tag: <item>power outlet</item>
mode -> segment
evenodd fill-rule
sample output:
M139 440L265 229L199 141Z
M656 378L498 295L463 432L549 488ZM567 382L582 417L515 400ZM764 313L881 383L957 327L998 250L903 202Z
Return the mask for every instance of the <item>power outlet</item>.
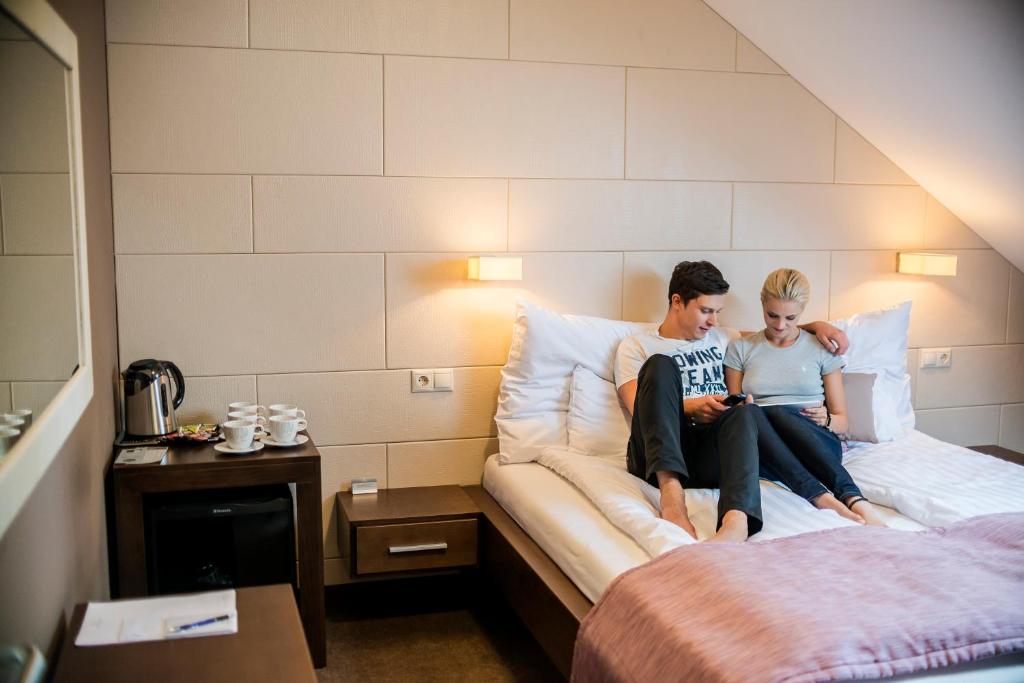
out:
M948 347L943 348L926 348L920 350L920 359L919 368L947 368L951 367L952 359L952 350Z
M411 392L416 393L443 392L451 392L453 389L453 370L449 368L447 369L415 369L411 371Z

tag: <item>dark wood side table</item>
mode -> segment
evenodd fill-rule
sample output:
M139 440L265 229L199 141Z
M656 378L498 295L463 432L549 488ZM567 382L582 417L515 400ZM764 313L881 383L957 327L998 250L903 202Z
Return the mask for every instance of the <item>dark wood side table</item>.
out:
M83 620L86 607L84 603L76 606L61 651L54 679L54 683L93 682L113 683L145 681L149 683L244 681L248 683L291 681L315 683L316 679L290 585L237 588L238 634L77 648L74 644Z
M338 493L339 544L343 551L347 549L350 560L349 572L353 580L375 577L393 577L475 566L477 562L479 508L460 486L456 486L424 487L387 489L371 494Z
M119 598L138 597L147 595L147 575L143 504L143 497L148 494L206 489L257 486L293 482L296 486L299 604L301 617L313 662L318 669L326 665L323 538L322 531L320 457L312 438L303 445L291 448L266 448L253 454L228 455L215 451L212 444L192 444L171 446L164 465L113 465L111 472L115 518Z

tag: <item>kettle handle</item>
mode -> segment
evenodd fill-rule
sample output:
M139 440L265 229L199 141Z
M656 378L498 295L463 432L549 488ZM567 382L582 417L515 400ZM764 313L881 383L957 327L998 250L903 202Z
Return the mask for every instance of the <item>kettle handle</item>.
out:
M173 362L167 361L162 361L168 368L174 376L176 388L176 392L172 402L173 404L173 408L176 409L181 405L184 397L184 387L185 385L183 376L180 370Z

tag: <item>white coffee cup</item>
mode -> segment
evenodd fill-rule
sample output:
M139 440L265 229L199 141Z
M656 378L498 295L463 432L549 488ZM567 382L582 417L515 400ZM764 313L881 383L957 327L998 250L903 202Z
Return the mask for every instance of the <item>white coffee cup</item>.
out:
M6 455L14 446L21 434L19 430L12 427L4 426L0 428L0 457Z
M247 420L229 420L221 425L227 444L231 448L235 450L243 450L251 447L257 426L255 423Z
M227 413L238 412L242 412L248 414L266 415L266 407L250 402L233 402L228 405Z
M309 423L303 418L287 415L277 415L270 418L269 425L269 429L274 441L281 443L290 443L294 442L298 432L306 428Z
M267 421L266 417L252 413L247 413L238 411L228 413L228 420L241 420L249 422L257 426L257 432L265 431Z
M23 432L27 429L28 425L23 419L17 418L8 413L4 415L0 416L0 427L8 427L16 429Z
M31 426L33 419L33 412L28 409L18 409L7 412L2 416L5 418L9 418L24 421L24 427L19 429L23 430Z
M270 406L269 405L270 416L283 415L304 418L306 417L306 412L294 405L286 404L275 404Z

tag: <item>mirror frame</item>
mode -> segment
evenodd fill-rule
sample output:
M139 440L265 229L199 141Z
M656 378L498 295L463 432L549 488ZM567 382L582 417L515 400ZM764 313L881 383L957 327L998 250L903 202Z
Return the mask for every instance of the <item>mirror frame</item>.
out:
M4 535L83 415L94 393L94 385L87 261L83 163L82 156L77 40L74 34L52 8L42 0L0 0L0 6L32 37L65 66L65 100L67 111L73 226L73 249L77 305L78 368L42 412L34 417L32 425L0 462L0 539Z

